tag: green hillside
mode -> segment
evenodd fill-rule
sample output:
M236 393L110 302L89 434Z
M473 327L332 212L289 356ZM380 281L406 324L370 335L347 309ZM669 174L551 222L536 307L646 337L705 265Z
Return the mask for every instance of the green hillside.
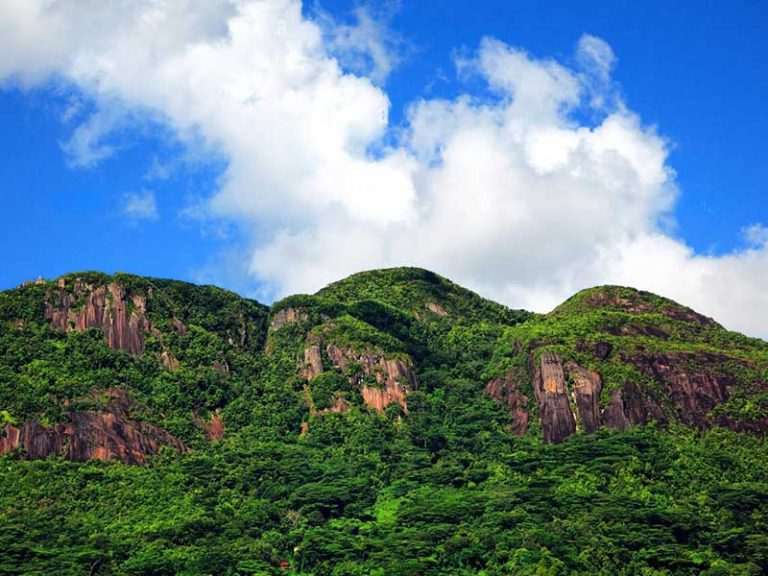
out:
M600 287L578 293L547 316L511 310L423 269L400 268L359 273L311 295L290 296L269 308L219 288L120 274L81 273L0 293L0 574L125 575L568 575L756 575L768 572L768 343L726 331L714 321L665 298L623 287Z

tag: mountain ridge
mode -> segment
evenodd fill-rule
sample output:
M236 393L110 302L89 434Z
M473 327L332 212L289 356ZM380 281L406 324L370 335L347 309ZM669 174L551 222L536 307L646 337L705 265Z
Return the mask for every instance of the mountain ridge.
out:
M559 442L578 432L595 433L602 425L622 430L652 421L664 424L678 420L698 428L716 425L762 434L768 429L765 393L768 388L768 345L727 331L713 320L671 300L625 286L600 286L580 291L548 314L535 314L494 303L426 269L394 268L357 273L309 295L290 296L268 307L216 287L120 273L112 276L94 272L71 273L51 281L39 280L0 294L0 320L22 332L27 322L45 325L62 335L100 331L109 348L156 366L150 370L157 380L169 380L186 373L186 388L195 388L198 401L158 400L147 387L113 384L102 393L131 396L128 406L160 404L148 423L159 426L165 411L185 404L190 417L185 425L178 423L160 444L147 443L140 435L128 441L105 432L103 420L116 418L123 430L135 426L127 412L72 413L69 403L99 391L82 386L59 395L60 406L25 410L8 399L12 386L7 386L2 406L12 420L28 424L20 429L8 421L0 453L24 447L31 456L43 457L62 450L68 439L79 439L85 446L80 452L67 448L70 459L84 459L93 455L139 462L167 443L185 449L201 426L200 411L215 418L249 388L244 375L236 386L238 363L249 367L248 378L280 377L290 382L304 406L299 429L304 436L311 430L311 420L328 411L345 412L362 396L362 406L380 413L394 403L407 413L409 396L419 391L420 373L447 367L478 382L477 388L508 408L510 429L520 436L531 431L549 442ZM74 415L100 431L84 432L64 426ZM464 346L476 346L483 351L463 365ZM89 447L89 434L102 439ZM277 351L288 356L277 363ZM148 453L135 457L146 445ZM461 342L472 333L472 343Z
M434 274L411 268L360 273L311 295L293 295L268 307L218 288L130 275L74 274L0 293L0 574L120 575L418 576L593 575L757 575L768 570L766 518L768 514L768 343L729 331L677 303L624 287L602 287L581 292L549 314L534 314L493 303Z

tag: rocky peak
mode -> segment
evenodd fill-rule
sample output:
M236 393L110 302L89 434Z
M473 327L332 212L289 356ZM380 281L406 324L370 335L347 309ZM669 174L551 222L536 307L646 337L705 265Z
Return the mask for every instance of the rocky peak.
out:
M552 314L573 313L580 313L598 309L609 309L631 314L661 314L671 319L705 327L722 327L712 319L669 299L647 292L628 287L618 286L602 286L581 291L554 310Z

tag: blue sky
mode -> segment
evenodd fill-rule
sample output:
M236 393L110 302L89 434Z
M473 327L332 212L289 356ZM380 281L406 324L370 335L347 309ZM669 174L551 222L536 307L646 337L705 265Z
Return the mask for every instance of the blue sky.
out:
M768 168L764 159L768 158L768 60L768 3L757 1L718 2L710 1L599 1L471 2L451 0L439 11L429 2L405 2L393 23L396 29L416 44L414 56L390 80L390 93L403 103L426 91L438 69L451 73L451 54L462 47L475 46L483 36L492 35L537 55L569 58L575 41L583 32L593 34L609 42L619 60L615 75L630 106L674 143L669 163L676 171L682 192L676 213L680 225L679 234L698 250L720 252L731 249L741 241L740 230L757 219L768 220ZM456 89L446 83L435 82L434 91ZM331 3L336 9L345 10L353 3L344 1Z
M241 144L249 135L236 133L237 114L197 113L215 99L196 83L185 102L175 102L173 90L162 91L164 68L147 72L147 96L135 87L144 77L111 42L110 20L147 22L141 1L129 15L105 1L93 23L78 31L78 3L62 1L57 12L32 14L15 0L0 8L0 32L30 28L28 35L4 34L0 64L0 174L2 182L0 289L15 286L25 279L87 269L119 271L216 283L265 300L296 290L312 290L337 275L376 265L416 264L431 267L509 304L545 309L569 291L602 281L643 284L723 317L737 328L753 333L763 332L728 307L729 294L702 295L704 288L729 284L726 275L743 272L744 298L756 301L763 278L750 272L765 261L767 131L764 103L768 98L768 6L762 2L476 2L399 2L382 9L346 0L301 5L290 0L274 0L275 42L294 42L293 31L303 27L295 46L319 71L330 61L340 62L342 73L355 80L350 101L355 113L340 112L340 137L364 141L364 150L346 154L351 144L343 144L343 158L386 164L381 181L395 184L412 177L414 189L388 201L389 189L363 173L335 182L316 164L339 161L338 173L359 168L338 156L310 160L318 149L300 150L281 132L295 131L299 145L326 133L304 132L302 120L272 114L269 131L259 121L252 124L259 141ZM457 182L447 157L438 159L445 173L424 175L432 165L413 150L429 131L418 132L412 117L417 104L468 101L476 120L453 108L441 109L429 130L480 120L483 110L494 109L497 118L535 76L518 77L520 57L531 70L547 70L552 61L568 73L556 96L562 104L540 125L576 134L579 128L593 131L613 115L638 119L626 134L660 156L648 170L667 174L648 193L647 182L614 184L628 175L605 175L607 205L635 185L627 203L644 207L616 218L630 223L604 236L583 236L594 212L594 227L605 227L591 198L585 204L586 217L571 230L513 235L484 233L494 210L471 215L463 254L440 252L441 234L462 237L456 214L436 223L422 214L432 206L477 194L491 203L513 196L533 175L500 191L477 192L463 183L455 191L437 192L435 182ZM208 4L194 24L178 24L178 47L170 39L157 48L157 60L174 58L189 43L211 46L232 40L225 28L237 12L223 0ZM297 158L296 172L319 172L305 182L290 175L290 165L272 174L249 155L269 157L269 136ZM604 70L581 62L584 34L614 56ZM363 202L342 195L321 203L324 187L345 186L348 181L373 190ZM228 74L260 82L271 70L243 59ZM414 241L415 251L394 248L415 220L432 235ZM549 182L568 175L536 168L534 185L546 194ZM371 119L381 98L389 101L388 124L379 130ZM595 253L570 270L569 247L584 245ZM611 75L597 90L611 104L596 106L586 103L596 78ZM340 76L321 89L307 81L295 91L347 89ZM471 138L458 127L435 149L450 150L454 139ZM522 195L510 211L510 225L531 201ZM272 50L266 40L249 45L241 54ZM336 135L333 113L322 112L330 140ZM621 256L605 256L607 248L629 238ZM579 82L580 103L569 101L570 81ZM626 258L626 263L595 268L595 260ZM669 270L690 276L688 284L668 281ZM175 30L178 13L156 16ZM551 242L553 235L563 240L538 255L535 247ZM237 85L212 82L209 90L234 90ZM668 248L669 252L656 272L655 253ZM654 238L666 247L639 248ZM312 29L323 32L323 40L313 44ZM471 158L454 160L471 172ZM509 113L527 115L540 111L521 108ZM534 229L535 222L521 222L520 230ZM348 250L351 245L367 247L363 253ZM554 185L567 189L572 183L558 180ZM360 129L359 117L372 122ZM287 41L279 29L287 24Z

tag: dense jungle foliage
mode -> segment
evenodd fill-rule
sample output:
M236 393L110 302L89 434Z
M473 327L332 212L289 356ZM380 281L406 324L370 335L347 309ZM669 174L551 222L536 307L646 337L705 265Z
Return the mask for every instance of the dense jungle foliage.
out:
M648 378L623 360L635 353L717 354L719 369L734 379L731 399L717 409L750 423L767 417L768 343L728 332L712 322L692 322L689 310L656 296L615 287L580 293L547 316L512 310L482 298L428 271L394 269L358 274L311 295L292 296L268 308L220 289L121 274L109 277L95 273L71 275L97 285L117 281L128 294L146 297L150 331L143 355L135 356L107 347L102 329L59 331L44 317L55 281L0 293L0 427L32 420L48 425L65 422L72 411L106 409L100 392L119 386L136 401L130 418L155 424L181 438L191 448L184 453L165 447L142 467L102 461L68 462L59 457L29 461L21 450L0 456L0 575L60 575L487 575L756 575L768 573L768 446L764 438L720 428L694 429L675 421L573 436L561 444L542 443L534 401L528 434L514 436L507 408L483 392L488 381L505 373L519 376L523 392L533 398L527 363L535 351L550 350L604 375L603 404L622 382ZM321 349L323 371L310 380L303 374L306 347L320 342L413 364L419 387L407 394L407 410L393 402L380 414L366 405L352 376L361 369L353 362L342 372ZM224 440L210 441L199 422L219 413L227 427ZM589 352L597 343L610 343L615 353L601 361ZM345 399L345 412L329 410L339 398ZM171 370L162 356L178 361ZM369 374L366 385L379 385Z

